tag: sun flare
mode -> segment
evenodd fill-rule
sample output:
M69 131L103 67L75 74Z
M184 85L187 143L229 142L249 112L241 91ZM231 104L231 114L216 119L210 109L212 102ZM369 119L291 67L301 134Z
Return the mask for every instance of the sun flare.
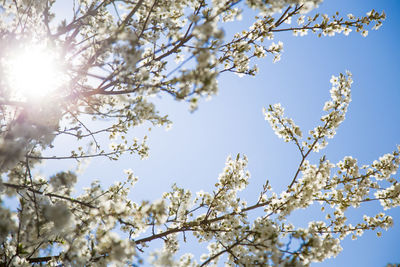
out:
M6 68L6 73L7 83L14 98L21 100L41 100L45 97L54 94L61 86L63 76L60 65L57 61L56 53L49 48L35 45L37 46L26 46L21 50L13 51L7 61Z

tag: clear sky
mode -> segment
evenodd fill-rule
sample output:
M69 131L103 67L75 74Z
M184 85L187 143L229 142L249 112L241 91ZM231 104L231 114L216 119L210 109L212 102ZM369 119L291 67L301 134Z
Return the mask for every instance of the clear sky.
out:
M92 179L99 179L106 185L123 178L123 169L131 168L139 179L136 189L130 195L136 201L157 199L175 183L194 192L201 190L211 191L228 155L245 154L249 157L250 185L243 194L250 204L256 199L266 178L270 179L272 186L278 193L287 186L299 163L300 159L294 145L285 143L276 137L263 117L262 108L278 102L284 106L287 114L306 132L318 124L324 102L329 99L330 77L349 69L353 74L352 100L346 119L339 129L335 138L330 140L328 147L313 158L316 163L318 158L325 154L330 161L336 163L345 156L350 155L358 159L361 164L369 164L383 154L393 151L400 142L400 87L398 82L400 75L400 1L394 0L373 1L369 0L325 0L318 10L323 13L332 14L336 11L345 14L363 15L372 9L386 11L387 19L378 31L370 31L367 39L354 32L347 37L341 36L319 38L312 34L302 37L295 37L290 34L276 35L275 41L281 40L284 44L284 52L280 62L273 64L270 56L257 62L261 71L255 78L247 77L240 78L229 74L221 76L219 80L220 88L219 94L210 101L203 101L196 112L190 113L186 104L176 102L166 96L155 99L161 112L169 114L174 124L171 130L153 129L150 134L150 158L143 161L131 156L124 156L119 162L111 162L105 159L93 160L81 176L78 188L88 185ZM400 263L400 209L387 212L394 217L394 227L377 239L375 232L367 233L356 241L346 240L342 243L344 251L336 258L312 266L318 267L337 266L384 266L390 262ZM296 225L304 225L318 213L312 209L295 213L291 218ZM374 215L379 206L371 204L365 210L349 210L350 219L362 218L363 214ZM59 165L46 164L46 173L56 169ZM143 136L143 129L137 129L132 135Z

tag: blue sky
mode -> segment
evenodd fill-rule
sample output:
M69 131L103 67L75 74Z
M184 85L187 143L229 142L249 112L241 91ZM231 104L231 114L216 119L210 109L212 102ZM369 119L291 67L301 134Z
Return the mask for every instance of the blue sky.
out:
M211 191L228 155L245 154L249 157L250 185L243 194L250 204L259 193L267 177L277 193L285 188L296 170L300 158L293 144L288 144L277 138L263 117L262 108L279 101L285 107L286 113L306 132L318 124L324 102L329 99L330 77L349 69L353 74L352 100L346 119L339 129L335 138L331 139L327 148L315 156L314 160L324 155L334 164L349 154L358 159L361 164L369 164L383 154L393 151L400 142L400 89L398 79L400 75L400 53L399 49L400 33L400 2L395 0L376 1L368 0L347 1L343 0L326 0L317 11L331 15L336 11L345 14L363 15L372 9L386 11L387 19L379 31L370 31L366 39L353 31L348 37L340 36L319 38L312 34L302 37L295 37L290 34L277 34L275 41L281 40L284 44L284 52L280 62L273 64L270 56L257 62L261 71L255 78L249 77L240 78L234 75L223 75L219 78L220 90L218 95L209 101L203 101L196 112L190 113L186 104L164 97L155 99L161 112L169 114L174 124L170 131L158 128L150 131L150 158L143 161L131 156L124 156L119 162L111 162L105 159L94 159L82 175L77 188L85 187L94 179L99 179L106 185L123 178L123 169L131 168L140 179L131 195L134 200L156 200L175 183L194 192L201 190ZM398 242L400 235L400 209L387 212L394 217L395 226L378 239L373 231L355 241L347 239L343 242L344 251L336 258L312 265L317 267L338 266L384 266L390 262L400 262L400 249ZM295 213L292 219L297 225L304 225L315 213L314 209ZM378 205L369 205L366 209L350 211L350 219L361 218L363 213L371 215L378 209ZM48 163L45 172L56 171L61 165ZM142 128L131 133L140 137L145 133Z

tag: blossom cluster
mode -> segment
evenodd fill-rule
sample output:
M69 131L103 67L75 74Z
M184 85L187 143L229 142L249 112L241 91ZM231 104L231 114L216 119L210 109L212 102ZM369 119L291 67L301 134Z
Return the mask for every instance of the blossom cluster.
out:
M68 81L58 95L43 99L42 105L37 106L27 101L14 101L12 86L0 80L0 194L19 201L16 208L8 207L0 198L0 266L30 266L38 264L53 266L122 266L143 264L143 254L155 241L163 241L163 247L151 254L149 261L156 266L195 266L216 265L223 260L229 266L304 266L337 255L341 250L340 241L348 235L355 239L367 230L386 229L393 224L392 218L382 212L361 218L355 225L350 224L346 216L349 207L358 207L370 201L377 201L386 210L400 205L400 186L394 176L399 167L399 146L395 152L384 155L369 165L360 166L355 158L348 156L334 165L323 156L315 165L308 156L324 148L344 119L351 99L352 74L332 76L331 99L325 103L321 124L309 131L306 137L292 119L284 116L284 108L278 103L263 111L274 132L286 142L294 142L301 155L299 167L283 192L274 192L267 180L256 202L243 200L240 193L249 183L248 160L246 156L228 157L212 191L195 193L175 185L156 201L132 201L128 196L138 179L132 170L125 170L126 178L104 189L97 180L81 192L74 192L79 175L71 171L62 171L48 176L36 174L35 166L44 160L71 159L79 161L96 157L107 157L114 161L127 152L145 159L148 155L147 137L131 138L132 130L141 125L171 126L169 118L158 111L151 97L167 95L189 103L191 110L197 109L201 97L210 97L218 93L218 76L226 71L241 75L256 75L258 68L252 59L270 57L275 62L279 61L284 45L274 37L281 32L289 31L296 35L304 35L309 31L322 35L348 34L353 30L366 36L369 25L378 30L386 15L372 10L364 17L357 18L350 14L346 17L321 15L306 17L307 12L318 6L323 0L240 0L208 1L171 0L159 1L146 0L130 1L76 0L72 5L73 15L60 22L54 21L54 0L25 1L5 0L0 5L0 76L5 73L4 69L11 47L29 42L42 42L59 50ZM292 212L320 203L325 220L311 221L307 227L298 227L287 222ZM250 27L227 37L224 31L225 23L240 20L244 7L253 8L258 15ZM203 255L185 254L177 258L181 240L186 241L187 234L208 245ZM60 136L73 137L77 147L72 147L67 155L50 154L54 139ZM290 27L292 21L297 21L298 26Z

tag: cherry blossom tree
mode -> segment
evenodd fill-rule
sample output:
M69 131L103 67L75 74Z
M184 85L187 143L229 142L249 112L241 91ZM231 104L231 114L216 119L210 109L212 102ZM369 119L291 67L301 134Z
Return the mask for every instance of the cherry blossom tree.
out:
M0 148L1 194L15 200L15 206L0 203L0 266L29 266L41 264L52 266L114 266L140 265L146 252L154 266L207 266L224 262L230 266L304 266L336 256L341 250L341 241L348 236L355 238L365 231L390 228L394 220L383 212L400 204L400 185L394 177L400 163L399 154L400 147L367 165L360 166L355 158L348 156L334 164L324 157L315 162L310 161L310 155L324 149L344 119L351 100L352 74L348 72L332 76L329 100L325 103L320 125L304 133L291 118L286 117L281 104L269 105L264 110L265 117L278 137L296 146L301 158L298 168L283 192L274 192L269 181L265 183L256 202L250 204L238 197L238 192L246 189L250 175L246 156L228 157L212 192L193 192L175 185L157 201L134 202L127 197L138 179L132 170L125 170L126 177L105 189L96 180L78 196L73 191L79 175L69 170L61 171L49 177L35 174L35 166L44 161L75 159L80 162L93 157L105 157L114 160L127 153L144 158L149 156L146 139L132 139L128 136L134 128L144 123L169 127L171 123L167 116L158 112L150 97L156 95L168 95L177 100L188 103L190 111L197 110L199 99L213 97L218 91L218 77L226 72L253 76L257 74L256 58L279 61L284 44L276 39L280 32L291 32L295 35L315 34L320 37L357 32L366 37L370 29L378 29L385 18L385 13L372 10L363 17L335 14L331 16L312 12L323 0L221 0L215 1L193 0L74 0L69 4L73 13L63 21L54 12L55 0L5 0L0 3L0 73L0 111L1 117ZM40 56L34 59L37 66L51 53L53 79L37 79L38 74L15 78L16 54L23 54L25 59L37 50ZM324 221L310 221L307 227L297 227L289 222L293 211L310 207L314 203L323 204ZM371 201L380 202L382 211L353 225L345 217L349 207L357 208ZM53 140L62 136L72 136L78 145L67 155L43 156L43 150L53 147ZM250 27L239 29L231 37L223 31L230 21L240 20L244 8L257 15ZM208 251L203 254L179 254L179 243L186 241L186 235L191 235L201 243L207 244ZM164 242L161 250L149 251L157 240ZM48 87L45 96L40 92Z

